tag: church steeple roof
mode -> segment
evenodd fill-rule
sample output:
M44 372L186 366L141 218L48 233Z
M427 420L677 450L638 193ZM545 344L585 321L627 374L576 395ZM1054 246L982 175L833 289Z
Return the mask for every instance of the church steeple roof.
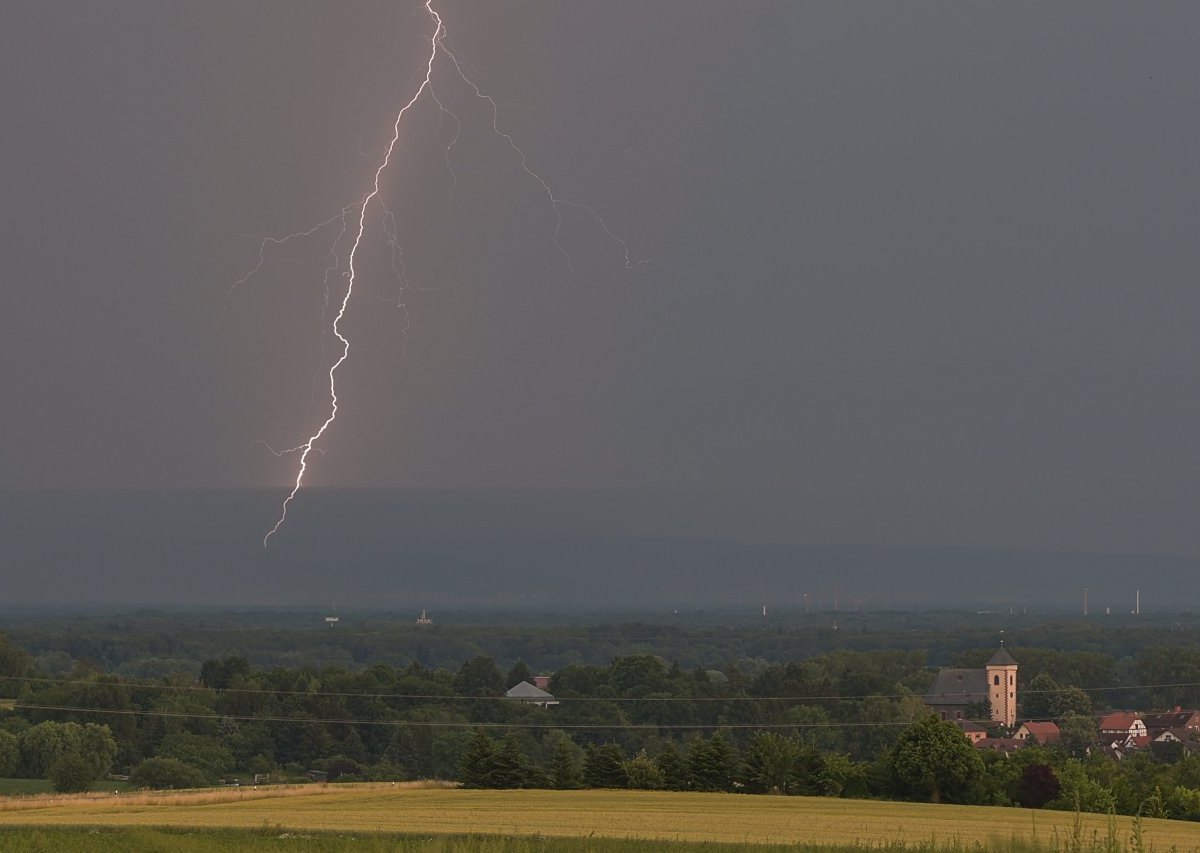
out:
M987 661L987 666L1016 666L1017 662L1015 660L1005 647L1001 646L997 652Z

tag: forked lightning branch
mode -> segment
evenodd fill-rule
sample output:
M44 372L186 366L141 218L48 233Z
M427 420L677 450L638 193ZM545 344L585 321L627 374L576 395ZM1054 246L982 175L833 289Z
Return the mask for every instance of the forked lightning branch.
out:
M264 238L259 246L258 263L231 288L231 293L249 281L265 264L268 247L312 235L340 221L341 229L330 246L331 264L323 271L327 300L332 302L331 274L343 266L338 247L350 233L353 237L345 256L342 291L330 328L340 349L328 369L328 414L318 428L301 443L280 452L266 445L275 455L298 454L299 460L295 478L281 506L278 518L262 539L265 548L287 521L289 508L303 487L313 452L324 453L319 444L341 412L337 385L338 371L350 356L352 344L341 326L353 297L358 274L357 261L369 217L384 217L384 228L395 249L400 237L390 224L395 222L380 196L393 161L406 117L423 98L429 98L442 113L453 117L458 127L446 150L446 164L450 167L453 151L464 125L434 92L434 79L439 74L451 74L468 87L476 98L486 103L491 115L490 130L507 144L525 176L538 184L554 214L553 243L562 257L568 282L576 271L569 253L560 241L564 208L582 211L622 253L625 267L631 270L648 262L669 269L655 261L634 259L630 247L592 206L557 195L548 181L534 169L526 155L511 134L501 128L499 104L469 74L465 62L446 44L447 26L431 0L426 0L423 7L432 30L420 71L420 85L395 113L391 137L374 172L372 184L360 198L344 207L342 211L308 229L291 234Z

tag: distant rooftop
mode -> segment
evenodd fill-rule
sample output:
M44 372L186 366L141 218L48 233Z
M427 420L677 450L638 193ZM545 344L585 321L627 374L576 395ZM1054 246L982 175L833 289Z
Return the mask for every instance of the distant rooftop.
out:
M522 681L509 689L505 694L507 698L541 702L554 700L556 698L552 694L535 686L527 681Z
M938 670L934 683L925 698L925 703L930 706L945 705L961 705L986 701L988 697L987 676L985 669L972 669L951 668Z
M1001 646L997 652L991 657L987 663L988 666L1016 666L1017 662L1015 660L1005 647Z

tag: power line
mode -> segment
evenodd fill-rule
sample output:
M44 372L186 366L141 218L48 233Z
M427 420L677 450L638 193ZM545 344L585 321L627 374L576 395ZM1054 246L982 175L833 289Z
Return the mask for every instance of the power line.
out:
M294 690L265 688L213 688L202 685L177 685L122 681L110 682L80 679L62 679L0 675L0 680L48 684L187 692L204 692L218 695L230 693L264 696L297 696L323 698L389 699L403 701L521 701L502 695L467 695L380 693ZM924 698L920 693L858 694L769 696L686 697L680 696L648 697L554 696L559 703L631 703L635 702L658 703L772 702L861 701L868 699L885 699ZM1021 689L1021 695L1053 694L1073 690L1090 693L1200 687L1200 681L1170 683L1079 688L1071 687L1039 690Z
M684 724L616 723L583 724L577 723L527 723L395 720L206 714L192 712L142 711L131 709L99 709L68 706L15 703L13 707L18 709L113 715L195 719L215 721L262 722L403 727L471 729L478 728L548 730L560 729L583 730L698 730L721 729L827 729L905 727L912 724L915 720L895 721L801 723L690 723ZM972 722L989 723L994 721L981 720Z

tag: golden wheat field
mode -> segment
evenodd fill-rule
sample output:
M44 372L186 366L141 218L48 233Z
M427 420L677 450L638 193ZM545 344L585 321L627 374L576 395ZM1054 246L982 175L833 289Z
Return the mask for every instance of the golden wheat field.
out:
M958 842L968 844L1015 840L1062 844L1071 833L1075 814L1000 808L810 798L629 791L483 791L386 783L127 795L47 796L13 798L0 804L0 823L31 825L146 825L188 827L280 827L290 829L407 833L578 836L730 842L877 845L898 842ZM1161 820L1143 821L1145 847L1160 850L1200 850L1200 824ZM1103 838L1110 830L1107 816L1083 815L1084 839ZM1116 818L1119 840L1128 842L1132 829L1131 818Z

